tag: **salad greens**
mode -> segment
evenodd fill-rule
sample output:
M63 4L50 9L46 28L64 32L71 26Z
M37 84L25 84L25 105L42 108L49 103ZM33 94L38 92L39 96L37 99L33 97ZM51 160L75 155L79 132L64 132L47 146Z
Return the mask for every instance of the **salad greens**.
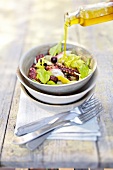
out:
M36 78L40 80L43 84L45 84L49 81L51 73L50 71L47 71L43 68L39 68L38 70L37 68L37 73L38 73Z
M35 61L31 67L30 67L28 76L34 81L36 81L43 84L55 85L64 84L70 83L74 81L78 81L88 76L91 72L92 71L90 67L91 59L92 58L88 58L86 59L88 60L84 61L81 56L79 56L71 51L66 53L66 57L64 54L63 56L62 44L60 41L58 44L54 46L49 49L49 53L44 56L43 54L40 54L36 56Z
M59 43L51 48L50 47L49 53L51 56L55 56L60 53L62 52L62 43L60 41Z
M81 79L87 77L91 70L89 67L90 65L90 61L92 61L88 58L86 62L85 64L85 62L82 58L81 60L81 57L74 54L70 54L65 57L64 56L58 60L60 61L58 62L62 63L63 62L65 66L73 68L77 68L79 71L79 78Z

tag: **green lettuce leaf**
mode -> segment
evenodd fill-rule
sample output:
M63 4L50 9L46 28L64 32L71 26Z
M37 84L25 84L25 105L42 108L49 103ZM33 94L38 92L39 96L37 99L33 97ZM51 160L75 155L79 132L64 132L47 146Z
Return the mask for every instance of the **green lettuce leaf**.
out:
M47 71L43 68L41 68L37 70L38 75L37 73L37 79L38 79L44 84L45 84L49 81L50 77L52 74L50 71Z
M85 62L83 60L79 59L77 60L73 60L71 63L71 67L74 68L78 68L79 69L81 65L83 65Z
M77 67L78 67L77 61L78 63L79 60L84 61L80 59L80 56L76 56L75 54L70 54L65 57L64 56L58 60L59 62L64 64L65 66L74 68Z
M86 64L82 64L79 69L80 74L80 78L84 78L88 76L89 72L89 68Z
M49 53L51 56L56 56L58 54L62 52L62 43L60 41L58 44L50 48Z

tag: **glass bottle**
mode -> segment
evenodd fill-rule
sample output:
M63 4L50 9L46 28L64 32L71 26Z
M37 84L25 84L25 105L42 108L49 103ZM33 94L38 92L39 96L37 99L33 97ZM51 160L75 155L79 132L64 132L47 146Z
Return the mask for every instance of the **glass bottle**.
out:
M110 21L113 20L113 2L101 2L103 3L99 3L91 5L86 5L82 7L81 7L76 11L72 13L69 13L65 14L65 25L67 26L71 26L75 24L80 24L82 26L88 26L101 23L104 22Z

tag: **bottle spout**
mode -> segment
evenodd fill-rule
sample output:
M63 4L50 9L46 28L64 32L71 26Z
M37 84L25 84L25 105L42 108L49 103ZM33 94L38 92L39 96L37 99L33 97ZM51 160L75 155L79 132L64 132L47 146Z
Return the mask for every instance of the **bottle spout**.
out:
M66 26L70 26L74 24L78 24L79 22L80 10L78 9L77 11L70 13L67 12L64 17L65 17L65 24ZM76 19L76 23L73 23L73 21L75 21Z

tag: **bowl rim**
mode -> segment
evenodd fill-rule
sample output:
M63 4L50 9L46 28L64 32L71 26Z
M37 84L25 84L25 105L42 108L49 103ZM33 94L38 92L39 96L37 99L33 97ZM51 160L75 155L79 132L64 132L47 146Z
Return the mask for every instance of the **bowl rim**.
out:
M53 85L43 84L42 84L38 82L36 82L31 79L27 76L26 77L26 73L25 75L24 72L22 68L22 64L25 57L26 56L32 51L37 48L39 48L43 46L46 46L44 47L54 45L57 43L47 43L49 44L44 44L37 46L33 47L30 49L24 54L22 56L20 59L19 64L19 68L21 73L26 79L32 83L36 84L37 86L37 84L42 86L43 88L43 86L46 87L55 87L56 88L61 87L70 86L74 84L78 84L83 81L84 81L89 77L92 75L92 72L93 74L97 67L97 62L94 56L92 54L92 53L89 52L86 48L81 46L82 45L76 45L73 43L67 43L67 45L73 45L81 48L87 51L91 56L91 58L93 56L93 58L94 62L95 62L93 70L88 76L78 81L72 82L68 84Z

